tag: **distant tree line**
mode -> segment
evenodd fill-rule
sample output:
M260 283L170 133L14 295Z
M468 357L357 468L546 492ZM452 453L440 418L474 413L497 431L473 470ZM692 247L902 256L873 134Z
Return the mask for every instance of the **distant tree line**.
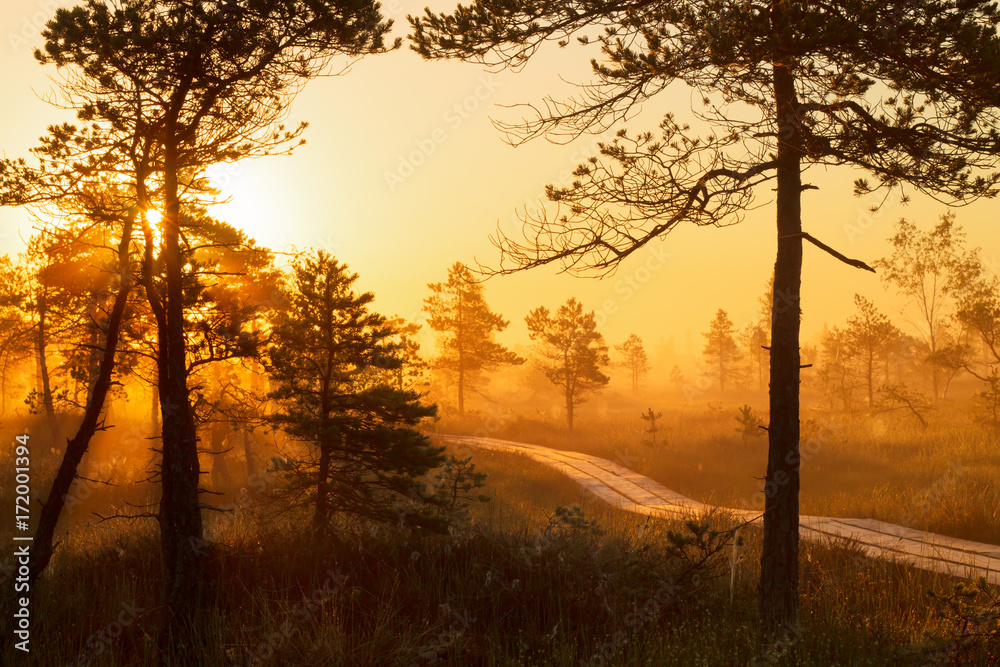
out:
M906 219L899 220L890 239L891 253L875 262L884 288L903 300L898 325L870 299L854 294L855 313L842 325L825 326L817 347L803 346L802 358L813 369L804 375L804 386L822 393L830 409L851 411L863 409L873 413L902 410L926 425L925 414L947 397L956 378L973 378L981 387L974 393L976 419L993 428L1000 428L1000 397L997 379L1000 367L997 351L997 333L1000 329L1000 285L995 269L982 259L980 250L966 246L965 234L953 213L948 213L927 230ZM738 330L725 311L720 309L704 334L703 372L721 392L736 384L748 389L754 385L755 369L767 365L759 350L766 350L765 317L755 320ZM682 386L685 379L677 367L671 378Z

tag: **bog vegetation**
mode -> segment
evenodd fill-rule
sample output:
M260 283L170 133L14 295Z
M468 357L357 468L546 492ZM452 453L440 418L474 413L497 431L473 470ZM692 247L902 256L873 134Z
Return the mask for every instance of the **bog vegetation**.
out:
M738 220L760 186L777 185L778 260L753 321L734 322L721 302L698 343L681 350L670 336L606 340L593 310L570 293L560 305L525 301L520 313L493 312L482 274L457 261L428 286L420 322L385 313L343 259L315 249L277 254L211 214L218 197L204 175L210 165L293 151L305 128L281 125L296 94L337 56L374 56L400 46L376 2L93 0L54 15L36 59L58 70L57 84L79 123L50 127L29 158L0 160L0 204L25 207L38 221L23 253L0 259L0 438L28 435L33 496L29 571L8 556L0 569L6 610L16 576L31 582L34 658L44 664L560 665L737 664L989 664L1000 659L997 590L983 582L966 582L873 560L850 541L799 548L798 513L876 518L964 539L999 544L1000 276L966 240L958 218L899 220L878 270L887 300L855 296L856 313L811 340L799 340L802 241L868 271L803 231L799 207L804 164L855 164L873 175L856 183L859 194L906 184L959 203L996 195L997 9L986 2L921 2L891 16L869 3L763 3L638 3L497 1L411 19L413 48L426 58L456 58L518 68L542 42L603 26L597 85L511 132L519 138L607 129L676 78L760 113L756 121L737 122L706 96L706 119L722 130L702 140L667 115L656 135L623 129L577 172L574 185L545 192L569 212L527 221L528 240L499 239L502 273L558 262L573 271L607 271L681 222L720 226ZM434 437L448 433L507 439L598 454L723 510L682 524L613 512L555 473L508 454L449 449ZM14 507L14 449L0 448L0 502ZM524 319L528 338L502 345L509 318ZM764 519L741 526L724 508L761 510ZM902 313L886 305L890 294L907 302Z

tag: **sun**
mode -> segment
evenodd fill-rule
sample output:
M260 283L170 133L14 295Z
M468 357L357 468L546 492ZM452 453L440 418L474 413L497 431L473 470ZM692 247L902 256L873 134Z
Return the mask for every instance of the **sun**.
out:
M163 215L158 209L149 209L145 211L145 217L149 225L153 240L154 246L159 246L162 239L162 225Z
M276 224L279 220L287 220L289 216L289 204L278 195L284 186L282 174L276 175L272 167L247 161L226 165L215 165L207 174L212 185L219 190L221 203L212 207L211 214L245 232L249 237L266 246L279 247L287 243L288 223Z

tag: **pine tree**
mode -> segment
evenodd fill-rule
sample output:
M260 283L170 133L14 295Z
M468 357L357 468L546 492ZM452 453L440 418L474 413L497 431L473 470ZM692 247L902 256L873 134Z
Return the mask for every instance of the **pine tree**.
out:
M438 335L437 341L440 354L433 363L435 367L443 370L456 385L459 414L464 416L467 394L478 390L485 382L484 372L497 370L506 365L518 365L524 363L523 359L494 340L495 333L502 331L508 326L509 322L490 310L486 302L482 284L475 281L472 273L464 264L457 262L449 269L447 282L428 284L433 294L426 299L424 309L428 314L428 324Z
M189 196L213 198L203 173L212 164L290 150L305 126L288 131L281 123L293 98L307 81L325 72L333 56L359 57L397 47L384 44L392 23L383 19L378 3L367 0L344 3L321 0L262 0L251 4L173 0L89 0L70 9L61 7L46 25L44 48L34 52L40 62L61 67L60 94L76 110L82 126L62 125L57 132L87 144L101 127L98 147L102 154L73 168L86 174L109 159L127 163L121 173L135 190L136 211L160 210L163 215L155 256L152 228L144 214L137 217L148 251L141 266L147 300L156 317L158 334L157 383L162 415L159 520L162 541L164 584L169 612L160 645L168 654L190 647L193 612L208 576L201 544L203 532L198 444L188 382L187 337L192 323L185 316L184 218Z
M652 408L648 408L646 412L641 414L640 417L643 421L648 422L648 426L644 431L650 435L650 439L644 441L644 443L654 448L658 446L657 439L657 435L663 428L656 422L663 417L663 412L654 412Z
M548 379L562 390L565 400L568 430L574 431L574 408L583 402L586 394L599 390L608 384L609 379L600 369L610 363L603 337L596 329L596 317L593 311L585 314L581 303L571 297L553 316L546 307L540 307L530 312L526 319L530 339L535 343L539 367Z
M767 349L769 338L768 330L761 321L755 321L747 324L739 333L739 340L745 351L747 364L746 368L747 372L746 383L748 388L752 387L755 374L758 387L762 391L765 387L765 379L767 363Z
M276 315L268 366L277 408L271 419L303 448L278 460L276 468L287 477L286 495L313 508L313 525L324 528L337 512L379 521L396 521L399 502L419 495L420 478L446 462L442 448L435 447L416 428L420 421L434 415L437 408L421 404L419 394L384 384L361 382L371 368L388 369L401 364L391 341L396 332L382 315L369 310L375 295L369 292L357 293L353 287L358 276L322 250L299 256L293 263L287 298L288 307ZM433 510L439 503L429 496L423 509L408 516L409 523L436 527L440 522Z
M724 310L719 309L711 324L708 332L703 334L706 339L706 344L703 353L712 371L719 383L720 392L725 394L726 382L736 376L737 370L736 365L740 357L740 352L734 335L736 331L732 322Z
M794 621L797 607L798 551L800 328L803 245L807 242L856 268L869 268L822 243L803 228L801 202L813 185L802 180L809 165L853 165L871 176L855 180L855 195L910 187L955 204L997 194L1000 136L995 129L1000 118L1000 38L997 34L1000 12L993 0L888 0L884 2L779 0L564 0L474 0L451 11L411 17L413 48L427 59L454 58L498 68L519 69L549 41L586 50L594 78L568 99L547 98L520 122L500 126L512 144L540 137L561 141L616 128L616 136L576 169L571 186L545 188L553 205L524 220L525 239L499 238L502 271L511 272L555 262L571 273L608 273L681 224L729 226L740 221L759 193L774 192L777 242L771 322L767 485L776 491L766 496L760 594L761 627L766 633ZM637 107L686 83L702 105L696 130L668 112L656 131L628 131L621 125Z
M644 349L642 339L637 335L633 333L623 343L614 347L623 357L621 365L628 370L630 374L632 391L633 395L638 393L639 382L642 376L648 373L650 367L647 355Z
M845 334L848 353L859 361L859 366L867 389L868 405L869 409L875 408L875 380L878 362L883 360L901 336L901 332L892 324L888 317L878 311L874 304L856 293L854 299L858 311L857 314L849 318Z
M835 326L823 332L821 340L821 365L819 371L819 376L833 409L835 400L839 400L842 409L849 412L852 408L853 395L856 388L860 386L859 374L857 365L848 348L847 332Z

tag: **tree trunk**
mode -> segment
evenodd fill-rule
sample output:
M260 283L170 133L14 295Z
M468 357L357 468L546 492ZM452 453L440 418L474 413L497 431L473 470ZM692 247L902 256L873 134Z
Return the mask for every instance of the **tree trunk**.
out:
M66 450L46 500L43 505L30 556L30 581L32 586L49 562L53 551L53 538L61 513L83 457L98 426L98 421L110 389L121 328L131 286L130 260L128 255L132 226L131 221L127 221L124 227L122 239L119 245L119 264L121 272L121 282L109 318L104 348L82 422L75 436L67 442Z
M177 141L168 122L167 140L164 146L164 185L165 207L162 223L162 257L165 273L164 315L159 336L160 347L158 377L162 418L161 498L159 516L164 562L164 585L171 620L163 638L171 651L185 642L175 640L189 629L188 622L196 605L203 576L204 546L199 498L199 466L196 431L188 393L183 292L183 260L179 242L180 210L177 176Z
M88 359L87 363L86 388L88 392L96 383L96 378L102 357L102 352L100 348L101 343L104 333L100 325L100 310L94 298L89 308L89 320L88 327L90 331L90 348L87 354Z
M458 399L459 415L464 417L465 360L464 352L465 340L465 335L463 316L463 294L459 289L457 311L456 315L457 325L456 338L458 358Z
M211 425L210 434L212 457L211 479L214 491L227 492L231 485L231 476L226 458L227 454L225 446L226 438L229 432L229 426L227 422L216 422Z
M572 390L567 387L566 394L566 405L568 429L572 433L574 429L574 410Z
M874 354L869 352L867 363L867 385L869 410L874 409L874 375L875 369Z
M938 367L934 364L930 365L931 370L932 390L935 404L940 400L940 381ZM937 350L934 321L933 315L929 320L929 338L930 356L935 357Z
M329 446L322 444L320 446L320 458L317 476L317 490L315 511L314 518L314 527L321 528L327 524L329 519L329 482L331 455Z
M150 415L151 433L154 437L160 433L160 406L158 380L152 386L151 394Z
M38 363L39 378L41 383L42 400L49 431L49 435L52 447L58 448L59 433L56 418L47 360L47 298L44 285L41 285L37 300L38 318L36 341L36 351Z
M795 113L797 103L792 73L778 63L773 68L778 132L777 205L777 251L772 309L772 333L770 357L770 403L769 450L765 490L764 530L759 604L763 628L769 630L794 623L797 610L799 518L799 365L800 295L802 252L800 196L801 186L798 120Z
M720 343L719 358L719 368L720 390L720 394L724 395L725 391L725 378L724 355L724 346Z
M247 477L248 481L252 480L255 474L255 465L253 459L253 454L252 443L249 430L246 429L242 430L243 451L246 465Z

